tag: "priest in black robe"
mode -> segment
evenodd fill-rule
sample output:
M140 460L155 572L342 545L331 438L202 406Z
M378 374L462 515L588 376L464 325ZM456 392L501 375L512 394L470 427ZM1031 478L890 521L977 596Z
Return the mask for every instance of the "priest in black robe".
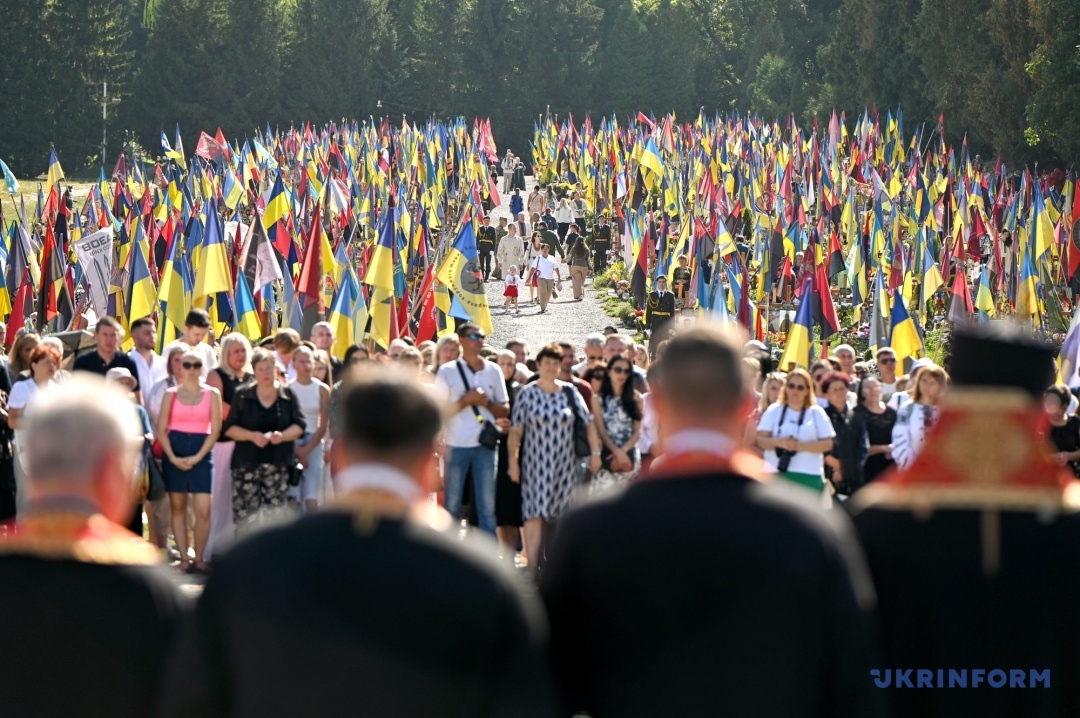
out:
M879 600L879 619L884 657L874 676L890 699L896 718L941 718L956 716L1053 718L1080 715L1080 612L1080 520L1077 483L1068 470L1050 459L1051 447L1039 434L1042 395L1055 376L1052 348L1007 328L987 326L955 333L949 370L954 384L941 405L941 414L920 455L908 470L888 475L856 495L854 520L868 559Z

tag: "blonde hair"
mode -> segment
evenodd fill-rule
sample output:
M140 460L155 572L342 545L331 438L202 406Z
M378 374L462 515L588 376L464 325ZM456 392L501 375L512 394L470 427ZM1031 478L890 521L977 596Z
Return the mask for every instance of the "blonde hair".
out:
M235 343L243 346L245 354L245 361L240 373L245 374L251 373L252 369L251 365L251 361L253 350L249 340L242 334L235 332L230 332L221 339L219 348L220 364L228 371L232 371L227 365L227 357L231 348Z
M782 393L787 374L783 372L771 372L763 379L761 395L758 406L759 410L763 412L771 404L768 399L769 385L774 382L779 383Z
M796 367L788 372L779 398L779 403L784 404L788 404L787 382L794 377L798 377L802 378L807 387L804 397L804 404L802 408L808 408L814 405L816 400L814 385L810 373L805 369L801 367Z

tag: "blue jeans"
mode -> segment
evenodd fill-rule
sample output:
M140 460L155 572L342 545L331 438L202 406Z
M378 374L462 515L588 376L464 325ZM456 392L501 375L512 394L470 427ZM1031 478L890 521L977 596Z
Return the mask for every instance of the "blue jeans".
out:
M496 533L495 500L497 450L477 447L447 447L449 453L445 466L444 506L454 519L459 519L463 498L465 480L471 471L476 506L480 529L492 535Z

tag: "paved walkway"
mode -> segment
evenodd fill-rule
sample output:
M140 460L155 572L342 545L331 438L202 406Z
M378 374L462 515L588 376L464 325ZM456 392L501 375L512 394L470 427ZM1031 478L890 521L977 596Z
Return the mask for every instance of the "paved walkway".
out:
M600 331L606 326L617 326L617 320L604 314L602 302L596 291L591 288L591 279L586 280L584 301L575 302L567 266L563 263L559 270L564 279L558 298L549 302L547 313L539 314L539 304L528 304L529 288L525 286L520 287L519 302L520 314L506 313L503 309L504 299L504 283L493 276L487 284L487 295L494 329L488 343L501 350L510 339L524 339L531 354L549 342L564 339L574 342L580 354L583 350L583 341L586 334ZM508 194L501 205L492 211L492 225L497 225L499 216L510 218ZM526 176L526 187L533 187L533 177ZM607 289L602 289L599 294L606 296Z

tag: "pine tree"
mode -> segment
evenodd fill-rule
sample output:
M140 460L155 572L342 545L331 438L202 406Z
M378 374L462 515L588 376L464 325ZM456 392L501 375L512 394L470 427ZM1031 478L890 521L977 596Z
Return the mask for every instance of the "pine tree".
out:
M49 5L44 24L44 37L48 48L47 77L42 95L36 101L53 109L49 130L56 141L58 154L69 173L87 169L100 163L101 101L103 83L108 83L109 96L117 98L124 96L131 54L123 49L129 34L125 24L125 6L120 0L55 0ZM116 127L114 111L110 125Z

